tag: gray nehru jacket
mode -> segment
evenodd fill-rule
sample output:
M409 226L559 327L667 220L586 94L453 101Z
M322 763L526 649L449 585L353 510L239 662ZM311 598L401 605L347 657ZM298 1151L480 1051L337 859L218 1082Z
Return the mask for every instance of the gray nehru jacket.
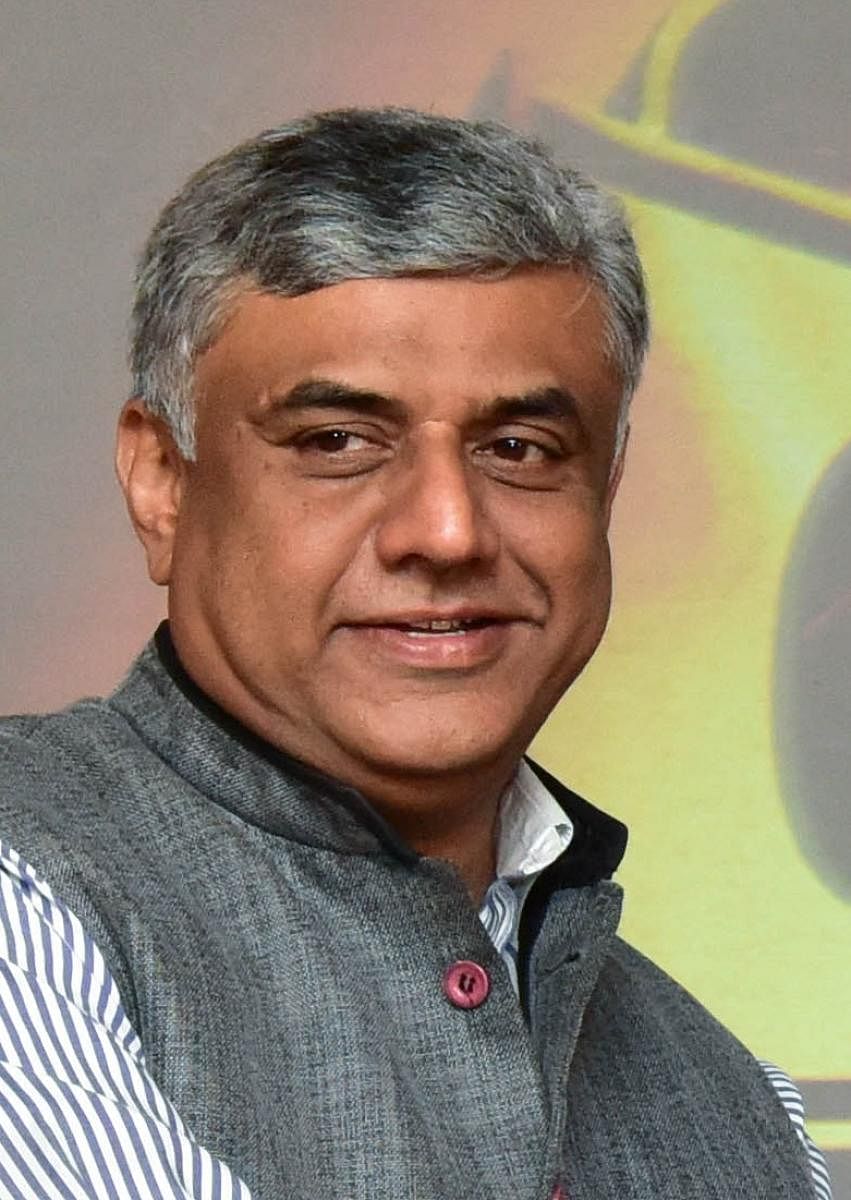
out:
M149 1072L203 1145L241 1175L257 1200L316 1200L320 1197L411 1200L546 1200L558 1182L569 1200L795 1200L813 1196L805 1156L764 1073L744 1048L673 981L616 936L621 889L609 879L624 849L624 828L546 776L576 829L569 850L535 882L525 907L520 937L521 1002L456 873L449 865L413 854L358 794L311 772L249 735L197 691L181 670L163 630L111 699L83 702L55 716L6 720L0 740L0 834L44 876L100 945L143 1046ZM447 968L461 959L481 965L492 982L485 1002L466 1009L450 1003L442 985Z

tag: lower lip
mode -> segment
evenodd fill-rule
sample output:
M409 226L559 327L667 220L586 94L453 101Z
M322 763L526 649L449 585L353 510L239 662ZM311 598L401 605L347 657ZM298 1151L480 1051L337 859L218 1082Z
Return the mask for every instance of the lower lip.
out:
M507 648L515 622L499 622L455 633L431 633L408 631L390 626L350 626L346 629L359 639L367 653L391 659L398 663L429 670L468 670L488 665L497 659Z

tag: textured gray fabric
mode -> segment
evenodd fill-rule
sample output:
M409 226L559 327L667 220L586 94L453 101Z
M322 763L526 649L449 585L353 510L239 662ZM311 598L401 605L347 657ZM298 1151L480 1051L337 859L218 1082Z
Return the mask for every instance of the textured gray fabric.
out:
M314 1200L326 1196L395 1200L543 1200L560 1179L570 1200L796 1200L813 1195L804 1154L763 1072L743 1047L674 982L616 937L621 890L607 878L572 887L551 883L528 960L528 1023L459 877L447 864L420 858L403 845L359 796L281 761L275 752L217 721L183 693L150 647L114 696L42 718L12 718L0 725L0 834L35 867L82 920L103 950L144 1047L148 1070L203 1144L241 1175L259 1200ZM451 1008L440 989L447 965L467 957L483 964L493 977L493 992L479 1009Z

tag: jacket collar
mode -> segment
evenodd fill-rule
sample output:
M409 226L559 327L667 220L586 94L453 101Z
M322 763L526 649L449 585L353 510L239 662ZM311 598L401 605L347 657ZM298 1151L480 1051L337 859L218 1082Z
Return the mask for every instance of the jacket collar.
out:
M272 834L341 853L389 855L412 865L419 857L359 792L299 761L252 733L201 690L179 662L166 622L162 622L155 635L108 703L126 719L141 739L191 786L233 815ZM625 826L593 807L534 763L529 764L566 813L575 830L568 849L546 873L563 886L577 886L611 876L620 861L627 841Z

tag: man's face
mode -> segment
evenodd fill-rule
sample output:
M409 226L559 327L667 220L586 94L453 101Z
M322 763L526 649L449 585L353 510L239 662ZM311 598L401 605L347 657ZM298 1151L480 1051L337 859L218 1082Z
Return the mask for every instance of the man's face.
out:
M169 570L171 627L179 655L196 681L245 724L290 753L350 783L384 775L470 771L515 759L595 649L604 629L611 595L607 535L619 382L604 358L604 316L596 292L575 272L529 269L496 281L428 277L351 281L293 299L253 293L242 297L223 333L197 363L197 461L182 468Z

